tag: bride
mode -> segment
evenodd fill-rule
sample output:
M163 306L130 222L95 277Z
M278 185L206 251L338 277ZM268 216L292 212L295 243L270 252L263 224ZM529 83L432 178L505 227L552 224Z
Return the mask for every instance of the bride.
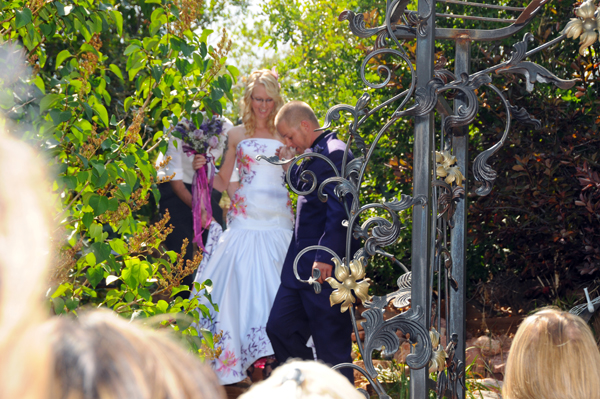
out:
M227 217L227 230L214 242L209 237L205 257L194 280L201 283L209 278L213 284L211 296L219 311L211 310L211 319L201 319L201 327L210 329L214 334L222 332L221 346L222 354L214 360L212 365L222 384L234 384L247 378L246 371L258 359L273 355L273 350L266 333L266 323L280 283L281 270L292 235L293 217L289 195L284 183L284 172L282 168L256 159L257 155L274 156L276 150L283 145L274 125L274 118L283 104L276 75L267 69L252 72L247 82L242 103L243 125L232 128L228 133L228 140L220 169L214 180L214 188L220 191L237 186ZM206 163L204 156L196 155L193 165L196 170ZM236 165L239 173L239 183L229 183L235 170ZM215 235L211 228L213 240Z

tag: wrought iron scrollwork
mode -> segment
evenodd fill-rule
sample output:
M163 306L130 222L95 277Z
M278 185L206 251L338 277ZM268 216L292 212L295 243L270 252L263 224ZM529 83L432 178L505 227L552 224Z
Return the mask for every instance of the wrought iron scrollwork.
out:
M371 303L364 303L368 310L361 315L366 318L366 322L361 323L365 331L365 337L363 355L366 370L374 378L378 374L372 362L372 353L376 350L382 350L382 356L391 355L399 349L400 340L396 334L397 330L410 335L409 341L415 346L413 352L406 357L406 364L413 369L419 369L424 367L428 364L431 354L431 342L428 331L424 326L424 312L420 307L416 307L387 320L383 319L384 308L387 304L387 297L374 297Z
M445 370L438 372L437 389L438 397L458 398L460 390L464 391L464 363L457 353L460 328L446 334L448 346L433 348L429 327L437 321L437 330L441 330L440 312L442 292L445 296L446 317L452 318L449 307L451 296L466 289L459 275L465 272L451 254L457 239L453 235L458 229L464 234L465 226L456 215L465 214L467 162L464 149L461 162L456 162L458 151L454 146L457 141L466 147L465 127L474 121L479 111L478 90L488 88L498 95L505 109L505 126L502 135L496 143L476 156L472 166L473 176L482 185L475 191L479 196L490 193L498 174L487 162L504 145L510 131L512 118L539 128L542 124L524 109L510 104L501 90L491 82L503 74L520 74L524 76L527 91L532 91L534 83L551 83L562 89L573 87L575 81L560 79L546 69L526 59L564 39L565 34L531 50L527 47L534 37L528 32L515 45L508 61L474 73L454 73L445 69L445 59L441 58L435 66L432 76L426 76L417 89L417 73L415 66L420 60L411 60L400 41L424 38L470 41L503 39L520 31L549 0L533 0L508 27L497 29L446 29L427 24L435 10L434 2L428 0L425 15L406 10L410 0L388 0L384 25L367 28L363 15L345 10L339 17L340 21L347 20L352 33L361 38L375 37L374 47L364 58L358 73L366 87L375 90L387 87L393 76L393 67L383 64L375 67L381 81L373 82L367 71L380 56L390 56L404 64L410 76L410 86L378 104L371 104L373 98L367 93L362 94L354 106L345 104L336 105L328 110L322 130L330 127L345 114L349 115L347 147L354 146L360 154L352 161L345 154L340 171L327 157L317 153L302 154L290 160L280 160L275 157L263 158L276 165L304 162L311 157L321 158L334 170L334 175L317 186L315 174L301 168L300 179L309 188L301 191L290 182L292 167L287 170L286 178L292 190L299 195L308 195L316 190L321 201L343 200L352 195L351 205L346 205L347 219L346 253L342 259L332 251L320 246L309 247L300 252L294 262L294 271L298 280L311 285L320 293L319 275L299 276L297 270L298 259L308 251L325 250L332 254L338 272L337 287L344 285L339 279L349 278L344 292L331 299L332 303L343 297L343 309L349 309L358 346L364 360L364 368L351 364L339 364L335 368L350 367L363 373L381 399L388 397L377 378L378 373L372 362L373 351L381 350L383 355L392 355L399 347L398 331L408 335L414 351L406 357L406 363L413 369L425 368L435 354L436 370L442 367L445 359ZM388 202L371 204L361 204L360 191L369 162L379 142L400 119L408 117L426 119L435 109L442 110L442 125L425 153L427 168L421 179L429 179L431 194L410 196L406 195ZM410 270L385 249L397 241L403 227L399 213L412 207L421 212L427 210L427 242L420 243L427 256L428 270ZM378 255L390 259L401 273L397 281L398 289L389 294L368 299L365 293L369 260ZM361 131L367 119L387 107L394 112L369 144ZM412 281L424 280L420 273L426 273L429 301L426 308L411 303ZM356 319L352 289L359 286L361 278L360 295L367 310L363 312L364 341L360 337ZM387 320L383 319L384 309L391 304L401 313ZM362 241L362 247L354 254L350 254L350 243L353 237ZM326 185L333 185L334 198L329 198L325 192ZM433 303L433 287L437 288L437 304ZM454 100L455 110L449 107L447 100ZM433 63L433 54L429 54L427 63ZM482 9L489 6L480 2Z

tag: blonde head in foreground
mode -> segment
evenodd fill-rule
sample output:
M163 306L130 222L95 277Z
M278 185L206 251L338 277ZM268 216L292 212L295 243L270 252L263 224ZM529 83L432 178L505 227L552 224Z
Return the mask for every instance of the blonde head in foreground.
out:
M276 399L285 398L308 399L364 399L363 395L340 373L321 363L313 361L292 360L277 368L269 378L257 384L253 385L249 391L240 397L240 399Z
M47 286L46 275L49 260L50 244L49 233L52 229L52 200L45 174L46 166L29 146L5 133L4 122L0 120L0 170L4 171L0 183L0 398L37 398L46 390L48 357L47 347L34 328L48 315L48 310L42 307L44 291Z
M283 105L283 99L280 94L280 88L278 80L273 71L265 69L252 72L247 81L244 94L241 104L242 121L246 129L246 135L250 137L254 136L257 124L255 115L252 109L252 100L254 89L258 84L263 85L267 94L273 101L274 106L268 117L267 126L271 134L275 135L276 131L274 121L279 110Z
M591 331L587 324L579 317L557 309L549 308L540 311L526 318L519 327L510 349L502 393L504 399L600 399L600 352L595 342Z

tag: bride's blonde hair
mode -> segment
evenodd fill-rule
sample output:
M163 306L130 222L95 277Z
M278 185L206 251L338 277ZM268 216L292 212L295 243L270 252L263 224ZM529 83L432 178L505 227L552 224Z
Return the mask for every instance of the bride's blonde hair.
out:
M265 69L252 72L247 81L244 95L241 102L242 117L242 121L246 129L246 134L250 137L254 136L256 129L256 118L252 110L251 101L252 103L252 95L255 85L259 83L264 85L267 93L274 101L274 107L268 118L267 126L271 134L275 134L276 130L274 120L279 110L283 105L283 99L280 94L280 90L278 78L273 71Z

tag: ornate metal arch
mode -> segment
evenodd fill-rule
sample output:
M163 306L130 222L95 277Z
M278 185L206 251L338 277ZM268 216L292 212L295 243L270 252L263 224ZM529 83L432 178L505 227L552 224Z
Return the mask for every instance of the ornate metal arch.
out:
M375 255L386 256L398 266L398 289L388 295L369 297L355 289L367 309L363 314L364 339L360 339L354 304L349 304L357 342L364 361L364 368L351 364L339 364L335 368L349 367L364 373L381 399L389 397L377 379L378 373L372 362L372 351L381 350L384 355L391 355L399 349L398 332L409 337L413 352L405 359L411 370L411 398L425 398L429 389L435 387L438 397L465 398L465 275L467 187L468 137L466 129L478 116L479 106L476 91L485 89L498 96L505 109L505 129L498 142L476 156L471 171L481 186L475 191L479 195L488 195L498 175L490 162L507 140L513 118L538 128L542 125L524 109L513 106L492 80L506 74L519 74L524 77L527 91L532 91L534 83L551 83L562 89L573 87L574 80L563 80L526 58L565 39L566 33L541 46L528 50L532 35L528 32L515 45L510 60L474 73L469 72L471 42L503 39L516 34L528 25L548 0L534 0L526 7L513 7L453 0L419 0L416 11L407 10L411 0L387 0L384 25L367 28L362 15L346 10L339 17L340 21L348 21L351 32L361 38L374 38L373 50L366 55L359 72L366 87L376 90L386 87L393 75L388 65L379 65L376 70L383 81L376 83L368 80L366 71L371 61L382 55L393 56L406 65L411 81L410 87L371 107L369 94L363 94L354 105L342 104L333 107L326 113L323 130L340 119L342 113L349 115L347 149L354 148L357 158L349 162L345 156L341 170L319 153L301 154L290 162L296 162L307 157L322 157L334 171L335 176L317 187L315 176L305 170L301 178L313 186L304 195L317 189L321 200L333 200L322 193L325 185L336 184L335 193L339 198L349 196L353 199L347 210L347 247L344 259L336 257L336 270L359 281L369 274L368 260ZM402 194L399 200L374 204L361 204L359 195L367 167L379 142L399 119L415 118L413 181L413 195ZM397 242L401 226L399 213L413 207L411 271L384 248ZM436 2L459 4L517 12L518 16L511 20L464 15L436 14ZM436 27L436 18L461 18L504 23L509 26L497 29L449 29ZM456 46L455 69L452 73L434 62L434 44L436 40L453 40ZM380 128L372 142L368 142L363 128L366 121L381 110L392 107L392 117ZM447 320L446 349L439 344L441 295L433 299L434 286L444 291ZM387 321L383 316L385 307L391 304L398 308L411 307ZM416 60L410 59L403 43L412 40L417 40ZM298 279L320 291L316 276L299 276L295 270ZM362 240L362 248L354 254L349 252L352 235ZM373 208L381 209L387 217L368 215ZM441 126L435 127L434 112L441 113ZM430 380L428 372L437 372L437 383ZM271 158L270 162L280 164L290 161ZM305 250L322 249L334 253L327 248L315 246ZM290 168L286 177L291 188ZM453 110L447 103L453 100Z

